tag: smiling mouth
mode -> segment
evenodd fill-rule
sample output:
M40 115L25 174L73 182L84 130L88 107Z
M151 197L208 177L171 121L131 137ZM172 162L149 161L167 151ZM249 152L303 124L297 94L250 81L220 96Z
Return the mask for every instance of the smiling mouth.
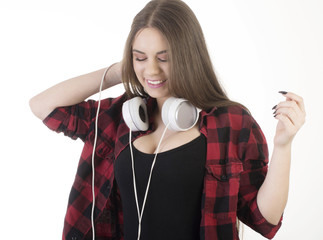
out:
M163 80L157 80L145 79L146 83L147 83L148 87L153 88L158 88L163 87L166 83L167 79Z
M147 82L150 84L155 85L159 85L167 81L165 80L151 80L147 79Z

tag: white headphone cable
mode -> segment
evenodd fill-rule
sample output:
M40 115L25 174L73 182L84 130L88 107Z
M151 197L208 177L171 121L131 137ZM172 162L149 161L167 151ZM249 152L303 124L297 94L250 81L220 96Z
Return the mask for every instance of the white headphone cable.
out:
M92 239L95 240L95 234L94 219L95 199L95 188L94 184L95 180L95 168L94 159L96 147L97 140L98 120L99 113L100 109L101 101L101 96L102 88L105 76L112 66L113 66L117 63L114 63L105 70L101 80L99 91L98 107L97 108L95 123L95 134L93 147L92 158L92 204L91 215L92 235Z
M156 151L153 162L151 166L149 178L147 184L144 198L142 206L141 213L140 213L138 201L136 184L135 175L134 164L134 160L132 146L131 142L132 136L132 132L130 128L129 135L129 143L131 156L132 166L133 179L134 191L137 209L138 215L138 233L137 240L140 240L141 228L141 222L144 210L147 197L148 193L153 170L156 160L161 143L167 130L170 123L168 123L165 127L160 140L156 149Z

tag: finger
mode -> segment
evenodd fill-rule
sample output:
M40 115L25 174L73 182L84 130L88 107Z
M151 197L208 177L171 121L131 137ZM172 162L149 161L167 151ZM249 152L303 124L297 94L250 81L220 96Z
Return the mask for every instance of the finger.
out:
M299 107L300 107L301 111L303 111L305 114L305 108L304 101L302 97L296 94L291 92L288 92L285 94L282 95L285 96L287 99L288 100L290 99L296 102Z
M275 113L278 112L279 109L284 108L289 108L294 110L297 115L297 116L301 116L303 114L298 104L293 100L291 101L286 101L280 102L280 103L276 105L275 110L276 110Z
M293 125L297 125L298 119L299 118L297 114L293 108L280 108L276 110L274 114L275 114L274 118L275 117L277 116L275 115L283 115L287 117L288 117L288 118Z
M276 119L282 122L282 123L285 127L287 129L295 129L295 126L294 125L288 117L282 114L277 114L276 116L275 114L275 119Z
M284 130L283 130L287 135L294 136L296 133L298 128L294 125L293 124L288 117L282 114L279 114L275 117L278 121L278 123L277 128L280 122L280 124L282 124Z

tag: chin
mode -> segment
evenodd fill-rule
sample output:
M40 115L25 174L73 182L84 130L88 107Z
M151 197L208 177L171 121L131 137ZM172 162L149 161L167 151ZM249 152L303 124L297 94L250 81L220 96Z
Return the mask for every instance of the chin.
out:
M166 99L170 97L170 95L168 92L167 94L159 92L153 91L146 91L146 92L150 97L158 99L164 99L164 98Z
M150 97L158 99L161 99L170 97L170 96L169 92L167 88L159 89L152 89L148 87L145 87L144 89L145 91Z

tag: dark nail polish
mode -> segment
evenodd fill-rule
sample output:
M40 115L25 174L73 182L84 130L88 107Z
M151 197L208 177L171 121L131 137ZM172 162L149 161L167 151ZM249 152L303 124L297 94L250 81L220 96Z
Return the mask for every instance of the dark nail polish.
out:
M275 117L274 118L278 115L277 114L273 116Z
M280 91L278 92L284 95L288 93L285 91Z
M276 109L277 105L275 105L272 109L272 110Z
M276 114L277 110L276 110L272 113L275 114Z

